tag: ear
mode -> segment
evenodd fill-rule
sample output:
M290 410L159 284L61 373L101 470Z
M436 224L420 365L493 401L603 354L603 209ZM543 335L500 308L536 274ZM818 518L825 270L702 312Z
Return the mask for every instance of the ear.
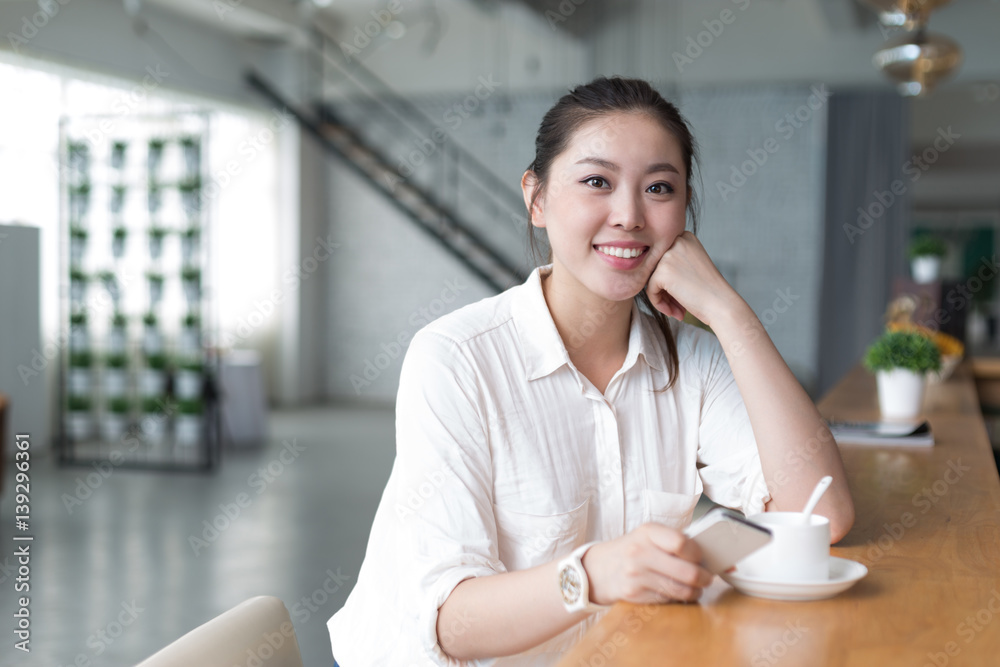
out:
M543 217L541 214L540 196L535 200L534 207L532 207L532 199L540 186L537 176L534 171L529 169L524 172L521 181L521 187L525 205L529 216L529 220L534 227L545 228Z

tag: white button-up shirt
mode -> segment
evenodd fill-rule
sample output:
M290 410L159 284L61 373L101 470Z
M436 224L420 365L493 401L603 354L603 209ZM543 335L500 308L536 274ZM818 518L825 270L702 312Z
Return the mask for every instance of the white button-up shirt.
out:
M602 394L572 363L545 302L539 276L551 266L536 268L524 284L441 317L415 334L403 362L396 405L396 459L373 524L366 555L355 586L346 603L328 622L334 655L341 667L380 665L458 665L440 650L436 629L438 609L461 580L528 568L563 557L585 542L615 539L645 522L657 521L679 529L687 525L703 490L717 503L749 513L761 512L769 497L747 413L721 346L711 333L670 319L680 357L677 381L669 391L665 342L652 317L633 305L626 360ZM469 664L507 666L552 665L603 615L603 611L523 654ZM441 630L461 634L462 626Z

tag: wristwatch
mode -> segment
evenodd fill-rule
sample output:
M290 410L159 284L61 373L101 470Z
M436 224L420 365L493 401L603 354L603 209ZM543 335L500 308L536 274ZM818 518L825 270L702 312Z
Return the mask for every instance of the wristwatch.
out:
M585 552L597 542L591 542L583 545L574 550L569 556L559 562L557 566L561 596L566 610L571 613L583 610L594 612L609 606L596 604L590 601L589 580L582 561Z

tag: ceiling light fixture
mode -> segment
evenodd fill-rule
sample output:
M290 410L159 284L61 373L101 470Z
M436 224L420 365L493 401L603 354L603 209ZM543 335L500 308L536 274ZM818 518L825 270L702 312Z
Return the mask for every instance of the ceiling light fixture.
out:
M873 56L873 63L891 79L896 82L901 93L908 96L923 96L929 93L935 85L955 72L962 61L962 51L956 42L943 35L927 33L925 27L920 27L915 31L891 39Z
M862 0L877 13L882 24L888 26L899 26L909 31L927 23L930 13L937 8L950 3L952 0Z

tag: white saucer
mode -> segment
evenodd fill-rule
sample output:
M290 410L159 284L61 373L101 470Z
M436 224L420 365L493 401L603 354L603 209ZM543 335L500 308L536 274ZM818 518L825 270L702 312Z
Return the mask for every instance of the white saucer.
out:
M742 593L751 596L770 599L792 601L802 601L826 599L846 590L867 574L868 568L862 564L851 560L830 556L830 575L828 581L780 582L768 581L740 574L738 564L736 571L720 575L724 580Z

